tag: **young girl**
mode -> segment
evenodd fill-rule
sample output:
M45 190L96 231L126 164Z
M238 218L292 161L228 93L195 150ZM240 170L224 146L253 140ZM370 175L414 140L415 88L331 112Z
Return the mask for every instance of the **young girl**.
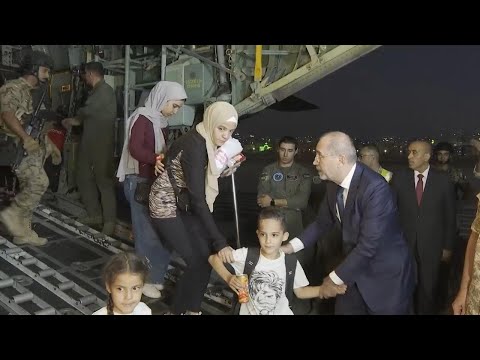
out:
M133 252L122 252L113 256L106 265L103 272L103 277L109 296L107 306L96 311L91 315L152 315L151 309L144 303L140 301L142 295L142 291L148 271L147 262Z

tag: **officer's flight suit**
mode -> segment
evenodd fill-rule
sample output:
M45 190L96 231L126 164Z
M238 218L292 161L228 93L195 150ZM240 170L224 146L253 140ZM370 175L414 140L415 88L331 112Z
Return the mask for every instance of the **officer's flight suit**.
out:
M288 206L283 209L286 217L287 229L289 233L289 240L300 234L303 229L302 214L302 210L306 209L311 190L311 172L301 165L294 162L291 167L279 167L278 161L265 167L260 176L258 188L258 196L263 195L268 195L273 199L286 199Z
M76 177L81 199L85 206L89 217L103 218L104 223L116 223L116 201L114 185L114 173L115 169L114 158L114 136L115 120L117 113L116 97L112 87L102 79L91 92L85 104L75 117L83 123L83 132L80 143L77 173ZM100 191L101 199L101 206L98 197L97 185Z

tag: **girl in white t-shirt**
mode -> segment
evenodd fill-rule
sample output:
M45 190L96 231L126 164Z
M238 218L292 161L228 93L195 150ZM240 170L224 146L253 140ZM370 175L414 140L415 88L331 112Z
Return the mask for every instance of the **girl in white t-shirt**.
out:
M103 277L107 291L109 295L107 306L96 311L91 315L152 315L151 309L145 303L141 302L142 291L148 272L148 267L145 260L134 253L130 252L122 252L113 256L106 265L103 271Z

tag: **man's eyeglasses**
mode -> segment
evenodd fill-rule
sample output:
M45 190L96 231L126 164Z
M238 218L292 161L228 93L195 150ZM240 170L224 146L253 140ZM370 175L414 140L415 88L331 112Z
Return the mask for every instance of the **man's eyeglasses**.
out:
M374 155L372 154L359 154L358 157L360 159L367 157L370 157Z

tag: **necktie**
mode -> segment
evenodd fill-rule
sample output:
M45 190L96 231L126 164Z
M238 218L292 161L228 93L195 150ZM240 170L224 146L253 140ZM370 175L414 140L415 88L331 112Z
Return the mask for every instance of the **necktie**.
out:
M336 200L339 214L341 222L343 220L344 206L344 200L343 195L344 189L340 186L339 185L337 189Z
M418 206L420 206L423 194L423 179L422 181L423 176L424 175L420 174L418 176L418 181L416 187L416 192L417 202Z

